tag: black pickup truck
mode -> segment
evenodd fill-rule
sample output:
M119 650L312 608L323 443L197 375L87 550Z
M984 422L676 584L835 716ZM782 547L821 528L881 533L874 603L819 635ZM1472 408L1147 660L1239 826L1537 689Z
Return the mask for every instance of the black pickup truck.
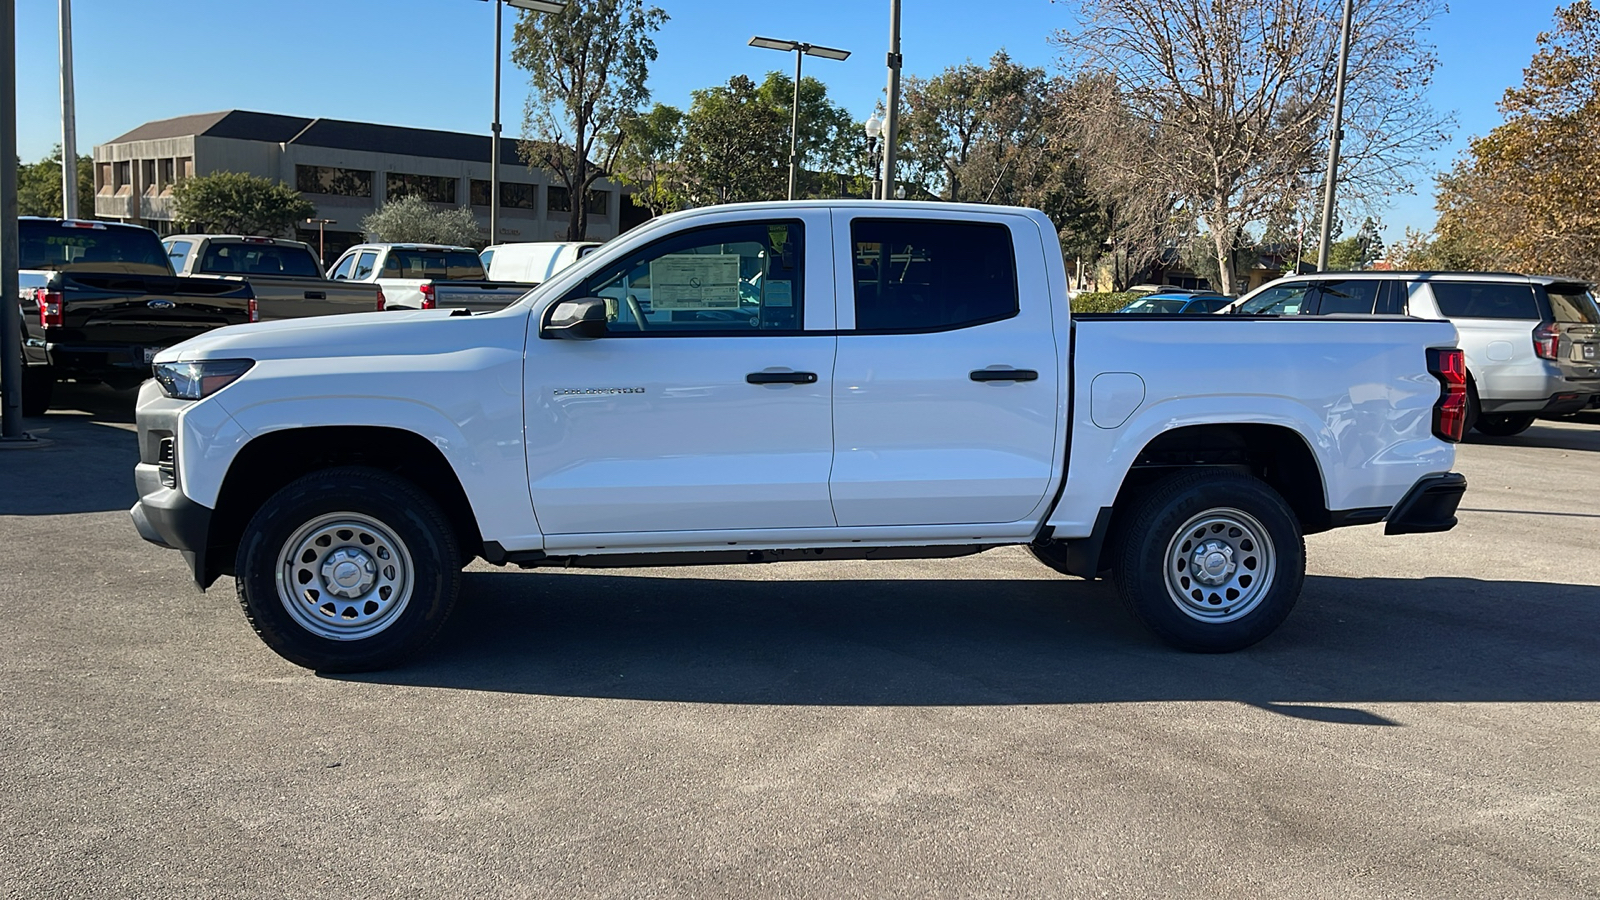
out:
M258 320L252 287L243 281L175 276L157 234L143 227L106 222L19 217L21 306L23 321L23 414L40 415L48 408L53 385L58 380L102 381L119 388L135 386L150 375L150 361L159 350L214 328Z

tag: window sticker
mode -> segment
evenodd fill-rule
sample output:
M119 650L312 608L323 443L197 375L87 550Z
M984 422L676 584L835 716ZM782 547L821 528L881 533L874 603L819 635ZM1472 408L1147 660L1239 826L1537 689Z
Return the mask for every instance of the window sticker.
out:
M651 296L650 303L653 310L737 309L739 305L740 256L736 254L670 254L650 261Z

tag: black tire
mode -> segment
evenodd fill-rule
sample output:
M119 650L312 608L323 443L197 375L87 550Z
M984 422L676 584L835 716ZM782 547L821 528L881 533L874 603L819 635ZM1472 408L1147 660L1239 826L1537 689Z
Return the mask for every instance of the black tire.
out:
M53 367L45 365L23 367L21 381L21 393L22 415L31 417L44 416L49 409L53 393L55 379Z
M1478 416L1473 426L1478 432L1487 436L1506 437L1517 435L1527 430L1535 421L1534 414L1483 414Z
M456 602L460 581L458 540L447 518L430 497L407 480L366 467L342 467L313 473L288 484L265 502L245 527L236 556L236 582L240 604L255 631L272 650L296 665L327 672L371 671L399 665L422 651L438 634ZM282 583L293 588L279 594L280 570Z
M1141 623L1169 645L1186 651L1211 653L1232 652L1255 644L1273 632L1287 618L1298 599L1304 581L1305 551L1299 523L1288 505L1271 487L1251 476L1225 471L1193 471L1166 477L1141 493L1116 537L1112 574L1124 603Z
M1474 381L1469 377L1467 384L1467 408L1462 430L1463 438L1474 429L1475 425L1481 414L1481 406Z

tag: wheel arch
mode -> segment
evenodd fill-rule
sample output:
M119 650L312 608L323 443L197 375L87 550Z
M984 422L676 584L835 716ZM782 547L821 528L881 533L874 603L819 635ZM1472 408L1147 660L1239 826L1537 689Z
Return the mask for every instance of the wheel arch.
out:
M209 530L203 583L208 584L219 575L232 575L239 538L251 517L271 495L299 477L336 466L361 465L392 473L409 481L438 503L456 532L464 563L480 550L483 542L477 520L459 477L439 448L421 434L390 426L317 426L271 431L249 440L234 457L220 487Z

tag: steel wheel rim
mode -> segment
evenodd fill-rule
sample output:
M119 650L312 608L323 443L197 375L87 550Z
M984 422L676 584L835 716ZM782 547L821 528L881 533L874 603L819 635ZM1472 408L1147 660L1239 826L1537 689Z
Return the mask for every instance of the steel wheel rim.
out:
M1163 569L1166 589L1172 601L1186 616L1212 625L1235 621L1255 611L1271 588L1276 570L1276 553L1269 534L1259 520L1240 510L1220 507L1197 514L1176 531L1166 550Z
M352 512L336 512L314 518L297 529L281 548L276 565L277 592L281 603L295 623L317 637L339 641L354 641L374 636L392 625L405 609L411 597L414 567L407 547L389 527L369 515Z

